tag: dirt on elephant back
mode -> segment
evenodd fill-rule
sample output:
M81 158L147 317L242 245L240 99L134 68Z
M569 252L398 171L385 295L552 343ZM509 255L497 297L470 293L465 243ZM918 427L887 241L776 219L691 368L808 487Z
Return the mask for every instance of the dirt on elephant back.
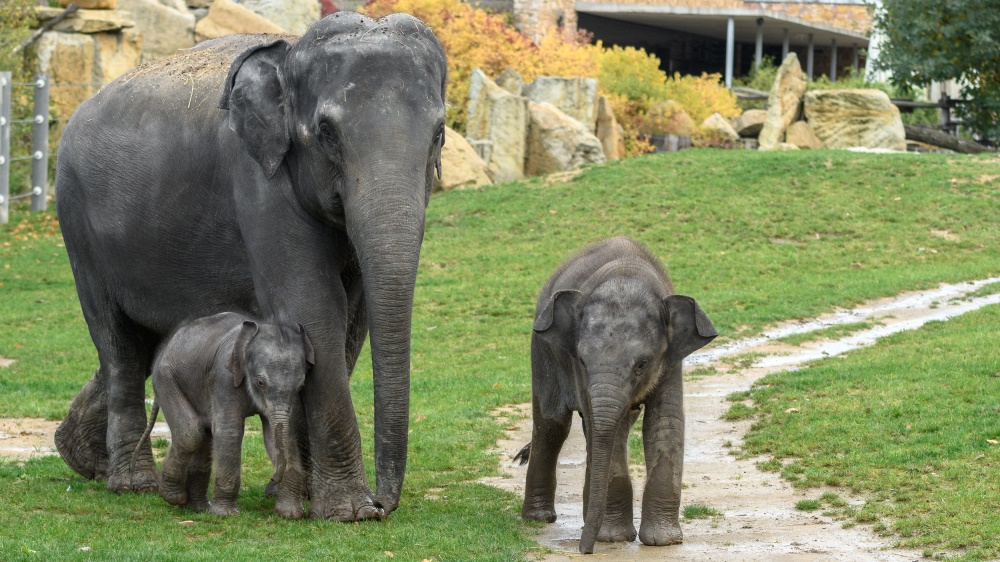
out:
M761 459L739 459L729 452L737 450L752 421L732 422L720 418L732 404L726 399L731 393L748 390L757 379L774 372L791 369L820 357L835 355L874 343L878 338L1000 302L1000 294L974 298L964 297L984 285L1000 282L997 278L946 286L871 302L851 310L842 310L813 320L787 323L755 338L712 345L687 359L685 368L715 366L719 373L685 381L684 400L686 427L682 506L701 505L719 510L720 515L694 521L681 517L684 544L662 547L646 547L637 540L630 543L597 543L594 554L606 561L874 561L903 562L923 559L921 551L892 548L892 538L879 537L867 525L844 528L839 520L794 509L798 500L815 499L824 491L833 491L850 504L861 505L866 499L841 489L798 491L776 474L761 471L755 466ZM578 542L583 525L582 502L586 463L586 446L578 416L574 414L574 426L561 452L557 469L556 522L543 527L537 540L550 551L543 555L546 562L579 559ZM507 475L484 481L522 496L527 467L513 463L512 458L531 438L531 404L523 404L494 412L508 433L495 450ZM774 342L777 338L860 321L875 325L836 340L815 340L796 346ZM639 529L644 466L632 466L635 524ZM735 355L760 357L750 367L732 365Z

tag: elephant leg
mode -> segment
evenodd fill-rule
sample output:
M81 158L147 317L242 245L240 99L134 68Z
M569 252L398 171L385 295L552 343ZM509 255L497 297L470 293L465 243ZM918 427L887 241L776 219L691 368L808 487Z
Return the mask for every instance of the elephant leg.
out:
M556 472L559 454L571 428L573 411L560 405L558 387L555 378L558 374L550 351L540 342L532 340L533 395L532 404L533 428L521 518L552 523L557 517L554 505L557 481Z
M213 461L212 457L213 441L211 434L205 433L201 445L193 456L188 472L187 485L188 507L196 511L207 511L210 507L208 496L208 491Z
M642 515L639 536L643 544L651 546L677 544L683 542L683 536L679 523L679 510L681 494L684 443L684 422L681 366L677 365L665 374L663 379L646 400L646 408L643 425L644 452L647 469L647 479L643 494Z
M177 401L167 405L163 403L164 393L160 393L161 409L171 431L171 444L163 461L160 488L160 495L167 502L173 505L187 505L189 501L189 473L196 456L204 447L209 437L199 423L198 418L192 407L185 401Z
M212 450L215 464L215 482L214 491L209 511L214 514L222 516L234 515L238 514L237 503L240 488L242 444L244 433L244 419L236 419L231 415L224 413L216 412L212 434L213 446Z
M628 468L628 438L630 429L637 419L639 414L639 410L629 411L629 418L617 437L613 454L605 515L602 526L598 533L597 540L603 542L632 542L636 537L636 531L633 520L633 490Z
M107 391L101 370L97 369L92 377L72 402L67 414L56 430L54 437L55 444L60 455L71 469L88 479L101 480L107 478L108 451L106 442L108 417L107 408Z

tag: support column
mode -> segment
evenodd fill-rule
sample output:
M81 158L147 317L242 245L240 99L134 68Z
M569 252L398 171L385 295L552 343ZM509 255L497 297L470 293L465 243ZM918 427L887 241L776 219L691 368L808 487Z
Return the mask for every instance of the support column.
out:
M726 49L725 84L727 88L732 88L735 42L735 21L733 17L729 17L727 23Z
M755 68L759 68L762 60L763 52L763 27L764 19L759 17L756 21L757 25L756 31L755 54Z
M779 66L787 56L789 52L789 31L786 27L783 32L782 53L781 61L778 62Z
M855 76L857 76L859 71L859 49L856 43L852 47L852 69Z
M835 82L837 78L837 44L836 39L832 39L831 42L830 69L829 75L831 82Z
M807 60L807 76L810 82L813 80L814 64L814 37L812 33L808 33Z

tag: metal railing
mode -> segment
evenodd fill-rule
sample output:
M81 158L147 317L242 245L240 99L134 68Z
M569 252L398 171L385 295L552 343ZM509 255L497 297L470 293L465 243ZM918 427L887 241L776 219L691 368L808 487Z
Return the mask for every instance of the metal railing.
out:
M49 116L49 100L50 86L48 76L44 74L37 75L34 82L26 83L13 82L11 72L0 72L0 224L7 224L9 216L9 205L12 200L31 197L31 211L41 211L46 209L47 204L49 151L48 146ZM26 193L10 196L10 174L11 164L15 162L31 160L31 179L30 190ZM14 88L31 88L33 96L33 110L30 118L14 119L10 111ZM13 126L22 126L32 124L32 143L30 155L11 155L11 131Z

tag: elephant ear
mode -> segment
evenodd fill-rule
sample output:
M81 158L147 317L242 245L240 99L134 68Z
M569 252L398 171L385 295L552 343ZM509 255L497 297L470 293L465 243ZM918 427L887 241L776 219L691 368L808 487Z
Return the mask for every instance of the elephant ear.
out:
M708 317L693 298L683 295L670 295L663 300L666 312L668 345L667 356L668 363L672 365L678 364L687 356L711 342L718 334Z
M532 330L541 338L552 346L560 348L573 355L575 354L578 326L579 310L582 300L582 292L575 290L563 290L555 293L537 314Z
M305 357L308 364L311 367L315 366L315 351L310 339L303 326L299 323L297 326L299 332L303 337Z
M253 321L247 320L243 324L234 344L232 353L229 364L229 368L232 374L234 387L239 387L243 382L246 370L247 358L246 354L248 345L257 332L258 328L257 324Z
M273 177L284 158L290 143L286 111L287 107L285 86L281 67L291 46L286 40L277 40L252 47L239 55L231 66L218 107L229 111L229 126L243 141L249 153L262 168L268 178Z

